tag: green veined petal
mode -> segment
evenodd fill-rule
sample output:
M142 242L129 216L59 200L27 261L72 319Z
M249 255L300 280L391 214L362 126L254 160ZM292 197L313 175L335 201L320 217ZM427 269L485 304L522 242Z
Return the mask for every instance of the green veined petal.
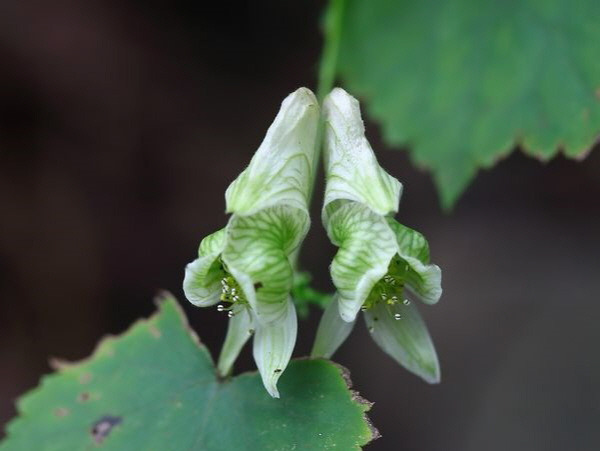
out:
M199 248L199 257L191 263L186 266L183 287L186 298L193 304L197 306L204 307L211 306L218 302L221 291L220 281L224 274L219 257L225 246L226 234L225 228L205 237L202 241Z
M442 294L441 281L441 269L436 265L424 265L417 259L405 256L405 260L411 269L406 276L406 288L415 295L418 299L427 304L434 304L438 302Z
M234 304L232 309L233 315L229 320L228 328L226 338L219 357L217 368L220 376L226 376L230 373L234 363L244 345L253 334L255 325L251 310L238 304Z
M380 348L408 370L430 383L438 383L440 379L440 368L436 352L427 328L417 309L412 303L408 305L400 304L390 306L381 302L365 313L365 320L368 328L373 338ZM393 317L397 314L402 317L399 321Z
M324 207L336 200L350 200L365 204L375 212L381 215L385 215L397 212L402 186L400 182L385 171L380 167L369 143L366 138L358 101L341 88L335 88L326 98L323 105L323 109L325 120L324 152L325 160L326 187ZM327 221L327 212L324 208L324 220Z
M300 88L291 94L283 101L281 108L258 150L254 155L249 165L227 189L226 194L227 212L246 215L250 215L262 209L278 204L292 206L306 211L314 172L317 146L316 140L319 117L319 107L314 94L306 88Z
M325 310L321 318L311 353L311 357L316 358L320 357L325 358L330 358L346 339L354 327L356 321L348 322L344 321L340 316L338 301L338 296L336 293L333 300Z
M293 280L293 272L289 258L306 234L309 219L302 211L292 207L275 206L265 209L249 216L232 215L227 228L228 237L226 246L222 256L228 270L239 283L248 301L261 322L268 322L276 320L283 314Z
M267 324L261 324L257 326L253 344L253 355L266 389L272 397L279 398L279 393L277 389L277 382L280 377L287 366L291 357L296 340L297 332L297 319L294 305L290 297L285 304L285 311L280 320Z
M341 318L348 322L354 320L363 303L376 283L386 274L391 259L398 251L396 239L385 219L364 205L354 202L346 202L337 209L331 216L327 224L327 232L333 243L339 247L331 266L331 276L339 294L339 307Z
M400 254L416 258L424 264L428 264L430 259L430 254L428 242L422 234L415 230L405 226L392 218L387 218L388 223L394 232L400 249Z
M438 302L442 294L441 281L441 270L437 265L429 264L429 247L427 242L423 235L416 231L400 224L393 219L388 218L388 223L395 233L399 248L399 256L405 261L409 268L405 276L406 287L417 297L422 301L428 304L434 304Z

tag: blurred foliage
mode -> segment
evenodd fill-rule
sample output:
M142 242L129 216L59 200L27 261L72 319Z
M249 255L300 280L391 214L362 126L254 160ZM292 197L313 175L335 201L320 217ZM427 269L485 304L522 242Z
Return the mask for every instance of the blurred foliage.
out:
M99 445L112 450L222 450L345 449L358 449L376 436L364 414L371 405L349 390L347 378L342 369L325 360L301 360L292 362L280 380L281 399L272 399L264 389L257 373L247 373L226 381L217 380L210 355L188 328L187 323L174 298L168 296L159 304L159 312L148 319L139 321L124 335L103 340L90 359L74 364L58 363L59 371L43 379L41 385L20 399L18 406L20 416L9 424L5 441L0 444L1 451L46 450L73 450L92 449Z
M460 0L445 2L426 0L418 2L391 0L348 0L341 9L337 0L329 6L343 14L338 70L348 90L366 100L369 114L381 123L386 141L391 144L409 147L416 164L432 169L444 208L451 207L481 167L491 167L517 144L528 154L544 160L554 157L560 148L568 157L579 158L588 152L600 132L600 2L593 0L526 0L515 2Z
M296 306L298 316L303 319L307 318L309 313L309 307L311 304L319 307L324 310L329 304L333 298L333 294L323 293L315 289L311 285L312 275L307 272L297 272L294 276L294 284L292 288L292 297Z

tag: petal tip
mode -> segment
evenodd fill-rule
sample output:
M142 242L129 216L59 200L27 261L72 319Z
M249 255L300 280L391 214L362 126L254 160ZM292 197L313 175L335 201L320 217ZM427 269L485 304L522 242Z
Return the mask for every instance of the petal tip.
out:
M279 391L275 385L274 385L271 387L265 386L266 389L270 396L275 399L279 399L280 397Z
M434 385L441 383L441 373L440 368L438 363L431 374L422 374L421 377L428 383Z

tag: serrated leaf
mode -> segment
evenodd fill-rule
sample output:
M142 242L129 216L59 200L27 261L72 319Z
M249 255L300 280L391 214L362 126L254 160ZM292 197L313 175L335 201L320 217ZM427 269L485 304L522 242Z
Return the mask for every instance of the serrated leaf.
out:
M159 451L200 450L207 451L228 450L359 449L375 436L364 414L370 406L349 390L340 368L326 360L296 360L289 365L279 383L281 399L273 399L265 392L258 373L247 373L225 381L217 380L212 360L208 352L188 328L185 317L173 297L167 296L159 305L159 311L148 319L137 322L124 335L103 340L90 359L74 364L61 364L57 372L43 378L41 385L21 398L18 403L19 416L7 425L7 437L0 445L1 451L73 451L94 449Z
M452 2L379 0L368 1L348 0L345 5L339 59L339 71L349 90L367 101L367 111L382 124L384 136L390 144L409 146L416 163L432 170L444 207L452 206L480 167L490 167L517 144L527 153L542 159L550 159L560 148L569 157L583 157L600 134L600 56L598 51L600 40L600 2L593 0L525 0L517 2L458 0Z

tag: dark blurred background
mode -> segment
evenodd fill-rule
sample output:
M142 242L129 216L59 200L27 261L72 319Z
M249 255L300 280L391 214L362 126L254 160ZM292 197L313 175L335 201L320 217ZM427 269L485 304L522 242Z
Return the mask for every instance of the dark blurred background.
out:
M183 300L181 285L184 265L193 259L201 237L224 225L224 190L249 161L285 95L300 86L316 87L316 67L322 42L319 25L323 3L263 1L206 5L192 1L2 0L0 12L0 425L15 414L14 400L47 373L49 356L79 359L89 354L102 334L122 332L133 320L154 310L152 299L159 288L169 289L181 300L194 328L214 354L218 353L226 325L226 317L212 309L194 309ZM351 369L355 388L375 404L369 415L384 436L367 448L374 450L600 450L600 327L600 237L600 151L594 151L581 163L559 157L546 165L517 153L478 176L451 214L441 212L430 176L411 165L406 152L392 151L381 142L376 124L368 123L368 133L383 165L406 185L398 219L429 237L433 260L443 268L445 294L437 307L423 309L442 362L443 382L430 387L395 364L374 345L361 324L335 358ZM303 266L313 271L318 288L331 290L326 268L334 252L317 220L303 250ZM302 326L296 356L308 353L319 315L315 310ZM238 367L243 370L254 367L247 348Z

